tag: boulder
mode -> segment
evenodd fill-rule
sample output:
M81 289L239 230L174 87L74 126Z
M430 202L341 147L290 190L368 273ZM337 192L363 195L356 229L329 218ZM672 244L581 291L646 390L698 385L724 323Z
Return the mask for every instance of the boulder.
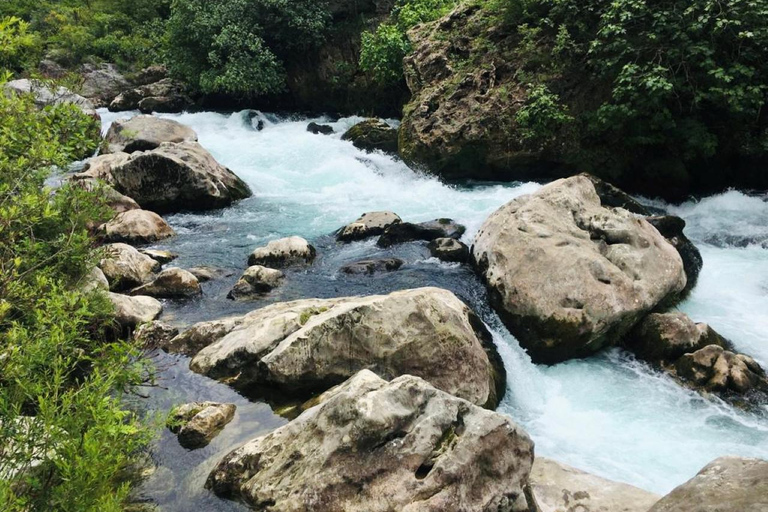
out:
M403 260L396 258L388 258L384 259L376 259L359 261L342 266L340 271L346 274L355 275L371 275L382 272L389 272L399 270L405 262Z
M313 262L316 256L316 249L303 238L296 236L270 241L266 246L255 249L249 257L248 262L249 266L254 266L258 265L266 267L279 269L295 265L309 264Z
M178 254L168 251L164 250L152 249L143 249L139 251L144 255L148 256L161 264L166 264L171 262L178 258Z
M130 159L130 155L126 153L115 153L113 154L105 154L94 157L86 161L81 172L73 176L73 180L89 182L101 182L113 188L116 184L112 173L112 169L126 164ZM83 186L90 186L86 184Z
M316 135L320 134L325 135L330 135L334 133L334 128L328 125L319 124L315 122L310 122L307 127L307 131L311 133Z
M763 512L768 510L768 461L752 458L730 457L722 457L715 460L704 468L692 479L676 488L654 505L648 512Z
M209 444L234 417L236 406L230 403L225 404L213 402L195 402L181 405L172 409L168 422L169 429L178 436L179 443L184 447L190 449L201 448Z
M682 218L674 216L657 216L653 217L647 217L648 222L656 228L678 251L682 259L687 279L687 285L681 293L681 297L685 297L696 286L700 272L703 267L703 259L697 247L685 236L684 231L686 224Z
M376 245L386 248L394 245L417 240L431 241L440 238L453 238L458 239L463 235L466 230L464 226L456 223L452 220L443 218L417 224L409 223L399 223L393 224L386 228L378 240Z
M628 194L617 187L588 173L581 174L592 181L596 192L600 199L603 207L622 208L638 215L647 216L651 215L651 210Z
M101 269L95 266L90 272L83 276L79 283L79 289L84 293L89 293L95 291L109 291L109 283L105 275Z
M232 271L225 269L206 266L200 266L186 269L197 278L199 282L208 282L223 277L228 277L234 275Z
M351 141L356 148L368 151L378 150L387 153L397 153L398 147L398 133L397 129L393 128L385 122L377 119L368 119L357 124L343 134L342 140Z
M109 242L122 242L130 244L145 244L152 243L175 236L175 232L162 217L151 211L138 209L132 209L119 214L100 228L104 239Z
M678 377L698 389L706 391L746 394L755 391L768 391L768 382L765 372L755 360L748 356L731 352L718 345L710 345L690 354L685 354L674 364Z
M224 337L243 323L245 317L230 317L211 321L198 323L160 346L164 350L171 353L182 354L188 356L193 356L215 341Z
M525 494L533 458L533 443L525 432L508 417L483 409L435 388L420 378L408 375L388 382L367 371L362 371L327 395L320 404L306 411L290 423L237 449L226 456L210 474L206 486L220 496L238 499L255 509L282 512L313 510L364 510L368 512L474 510L521 512L531 510Z
M184 347L184 337L200 346L202 332L208 332L207 345L189 363L193 371L228 382L236 387L301 396L324 390L348 378L361 369L369 369L387 379L406 374L422 377L438 388L479 405L496 406L504 391L504 374L488 332L472 311L451 292L436 288L423 288L396 292L383 296L312 299L276 304L255 311L228 323L205 323L191 328L192 333L171 342L178 347Z
M50 106L62 104L72 104L78 107L85 114L95 119L101 119L92 102L80 95L76 94L64 87L60 86L58 87L52 86L42 81L30 79L20 79L7 82L2 86L6 93L19 94L33 94L36 106L41 109Z
M105 146L104 153L131 153L156 149L163 143L197 142L198 138L196 132L190 128L174 120L159 118L149 115L140 115L129 119L113 121L105 137Z
M616 342L650 311L676 297L685 288L686 280L682 260L676 249L648 222L623 209L603 207L591 180L582 175L551 183L533 194L520 197L503 206L488 218L477 235L472 252L473 262L488 286L490 299L505 324L536 363L552 364L578 357L584 357Z
M122 213L127 211L140 209L140 206L131 198L120 193L110 186L102 182L95 178L91 178L83 176L73 180L74 184L88 191L97 193L111 209L116 214Z
M660 363L667 362L673 362L687 353L693 352L712 344L724 347L728 346L728 342L705 323L695 323L685 314L680 311L670 313L652 313L647 316L630 332L625 341L625 346L639 357L647 361Z
M142 296L135 296L131 297L110 292L109 297L114 307L115 322L124 330L133 330L139 325L155 320L161 315L163 308L161 303L152 297Z
M530 487L538 507L537 512L645 512L659 500L660 496L624 483L615 482L593 475L544 457L536 457L530 475Z
M230 292L227 297L234 300L245 300L268 292L279 286L284 276L282 272L278 270L265 267L259 265L255 265L248 268L241 277Z
M162 271L150 282L132 290L130 295L143 295L160 298L190 298L199 296L202 292L200 285L196 277L189 272L179 268L172 267Z
M391 225L401 223L401 218L393 212L388 211L366 212L358 219L352 223L340 229L336 235L338 241L348 242L367 238L383 234L386 228L390 227Z
M178 328L159 321L153 321L139 326L136 330L133 335L134 340L143 348L150 349L166 346L170 340L179 334Z
M53 60L47 58L40 61L38 65L38 70L43 77L49 79L60 79L65 77L68 73L66 69L58 63Z
M251 192L248 186L230 170L216 162L212 155L196 142L164 143L154 150L136 152L132 154L118 153L93 159L82 174L75 178L100 178L120 192L133 198L143 208L161 213L185 210L199 211L227 207L235 201L251 196Z
M133 76L133 81L136 85L141 86L156 83L168 77L168 73L167 68L163 65L152 65L141 70Z
M81 67L80 73L83 78L81 93L98 107L106 107L117 96L125 90L132 86L119 71L115 65L110 63L99 64L101 65L86 64Z
M129 245L122 243L115 243L105 246L104 250L105 254L99 265L109 282L111 291L123 291L139 286L152 279L154 273L160 269L160 264L151 258L142 254L137 250Z
M428 244L428 248L432 256L446 262L453 262L464 263L468 261L469 257L469 248L463 243L453 238L439 238L432 241Z
M180 82L167 77L156 82L144 85L134 89L127 90L118 96L110 103L109 108L112 111L139 110L143 113L161 112L173 113L181 111L190 106L193 102L187 95L185 86Z

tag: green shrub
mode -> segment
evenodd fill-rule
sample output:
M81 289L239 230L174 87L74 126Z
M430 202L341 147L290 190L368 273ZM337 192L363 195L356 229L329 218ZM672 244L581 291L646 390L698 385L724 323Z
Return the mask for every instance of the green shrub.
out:
M0 18L0 69L4 68L15 72L19 72L36 64L41 52L41 44L38 36L30 31L28 23L16 17Z
M562 127L574 119L568 114L568 108L561 103L559 97L542 84L529 85L528 99L526 103L516 114L516 122L523 138L539 143L545 143L553 139Z

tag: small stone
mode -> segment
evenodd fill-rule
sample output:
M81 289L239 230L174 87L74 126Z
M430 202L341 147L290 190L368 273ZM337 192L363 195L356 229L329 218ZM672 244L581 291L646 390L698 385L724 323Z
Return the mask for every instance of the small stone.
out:
M370 151L378 150L388 153L397 153L398 149L398 130L389 126L386 122L376 119L369 119L359 123L351 128L343 134L342 140L352 141L353 145L359 149Z
M149 283L139 287L131 291L131 295L145 295L160 298L190 298L198 296L202 293L200 285L196 277L189 272L182 269L173 267L166 269L159 273L155 279Z
M395 258L390 258L386 259L379 259L365 260L345 265L340 268L341 272L352 275L372 275L381 272L389 272L399 270L405 262L403 260Z
M401 218L393 212L387 211L366 212L358 219L352 223L340 229L337 233L337 240L347 242L364 239L369 237L381 235L390 225L401 223Z
M144 255L148 256L161 264L167 264L173 261L178 258L178 254L166 250L150 249L144 249L139 251Z
M258 265L254 265L247 269L229 293L227 298L235 300L245 300L268 292L279 286L284 276L282 272L278 270L265 267Z
M334 133L334 129L328 125L319 124L315 122L311 122L307 127L307 131L315 135L319 134L326 135L330 135Z
M157 348L161 348L167 345L173 338L179 334L179 329L159 321L151 322L140 325L134 333L134 339L143 347L147 349Z
M117 243L104 246L105 257L99 262L99 267L103 272L109 283L111 291L117 292L127 290L141 285L152 279L155 272L159 270L161 266L157 261L141 253L131 246L123 243Z
M463 243L453 238L438 238L429 243L428 248L432 256L446 262L452 262L465 263L469 258L469 248Z
M193 402L176 407L171 412L168 424L170 430L178 435L179 443L184 447L190 449L201 448L209 444L234 417L236 406L230 403L225 404L213 402Z
M122 328L126 330L132 330L144 323L151 322L156 319L161 315L163 308L161 303L152 297L144 296L128 296L109 292L109 297L113 304L116 323Z
M248 262L249 266L254 266L258 265L270 268L278 269L296 265L308 264L312 263L316 256L316 249L303 238L296 236L271 241L264 247L257 248L250 256Z
M228 277L234 274L232 271L225 269L207 266L200 266L187 269L190 273L192 273L201 283L210 281L224 277Z
M153 212L139 209L140 210L129 210L119 214L101 228L105 240L112 242L122 242L132 244L145 244L157 242L175 236L175 232L162 217Z

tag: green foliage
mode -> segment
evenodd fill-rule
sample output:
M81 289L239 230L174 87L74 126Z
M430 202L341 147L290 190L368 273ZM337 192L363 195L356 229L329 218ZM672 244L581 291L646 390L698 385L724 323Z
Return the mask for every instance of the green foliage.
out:
M285 84L284 60L301 53L322 41L329 17L325 3L312 0L228 0L221 2L209 2L205 0L174 0L171 8L172 12L168 25L169 51L168 65L171 72L202 92L239 94L253 96L282 92Z
M146 371L129 343L112 341L110 324L111 304L102 293L81 293L79 283L98 257L88 230L89 223L106 219L107 210L95 196L76 187L64 186L54 191L44 186L52 167L63 167L96 144L91 134L95 122L70 104L37 109L31 97L0 95L0 509L11 512L35 510L78 512L121 511L131 487L122 475L148 440L148 431L137 416L124 408L120 399L124 391L141 382Z
M375 32L363 32L360 62L361 69L369 73L380 83L385 85L395 83L403 79L402 61L405 56L413 50L407 36L407 31L419 24L435 20L446 14L457 4L459 0L397 0L388 22L379 26Z
M516 122L523 138L541 143L547 142L553 139L562 127L574 119L568 114L568 109L560 102L559 97L542 84L530 86L527 103L516 113Z
M32 33L29 29L29 24L16 17L0 18L0 69L4 68L11 71L18 72L31 66L38 60L41 49L40 41L36 34Z

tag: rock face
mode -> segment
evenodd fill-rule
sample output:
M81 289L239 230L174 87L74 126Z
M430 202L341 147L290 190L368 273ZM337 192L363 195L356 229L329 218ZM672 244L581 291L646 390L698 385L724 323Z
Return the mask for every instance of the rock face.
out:
M105 275L112 291L123 291L139 286L152 279L154 273L160 269L160 264L151 258L142 254L134 248L126 244L120 243L105 245L105 256L100 262L99 267Z
M679 312L670 313L653 313L644 318L628 335L625 343L627 347L642 359L653 362L673 362L687 353L694 352L709 345L718 345L724 347L728 345L726 341L708 325L704 323L696 323L683 313Z
M438 238L429 243L428 248L432 256L437 258L442 261L464 263L468 261L469 257L469 248L461 242L453 238Z
M131 295L143 295L161 298L190 298L198 296L202 293L200 285L196 277L189 272L179 268L168 268L159 273L152 281L131 291Z
M143 113L162 112L172 113L181 111L191 105L192 101L187 95L183 84L172 79L164 78L159 81L128 90L119 95L110 104L108 108L112 111L139 110Z
M20 79L7 82L3 85L3 89L8 92L16 94L33 94L37 107L42 108L49 106L61 104L72 104L81 109L83 113L95 119L100 119L95 107L89 100L63 87L52 88L45 83L37 80L23 79Z
M164 219L155 213L146 210L134 209L119 214L101 228L105 240L112 242L122 242L132 244L147 244L173 237L176 233Z
M251 192L248 186L230 170L216 162L212 155L196 142L164 143L154 150L136 152L130 155L119 153L96 158L77 178L95 178L104 180L118 191L131 197L143 208L161 213L185 210L201 211L226 207L236 201L250 196Z
M507 417L478 407L438 390L419 378L407 375L388 382L364 370L328 394L320 404L306 411L295 420L265 436L255 439L226 456L209 476L207 486L220 496L238 499L257 509L284 512L310 510L364 510L369 512L473 510L529 511L525 490L533 458L533 444L528 435Z
M403 260L395 258L390 258L386 259L365 260L345 265L339 270L345 274L356 275L372 275L376 273L396 271L401 268L404 263Z
M171 431L178 435L179 444L189 449L195 449L204 447L232 420L236 411L236 406L229 403L225 404L213 402L195 402L178 406L172 410L169 420L169 427Z
M316 256L316 249L304 239L296 236L271 241L264 247L257 248L249 257L248 262L249 266L254 266L258 265L270 268L280 269L295 265L309 264L313 262Z
M648 512L763 512L768 509L768 461L735 457L722 457L714 461L701 470L694 478L676 488L651 508Z
M127 120L117 120L112 123L105 137L106 147L105 153L117 153L122 152L131 153L156 149L163 143L197 142L198 138L194 130L171 119L163 119L148 115L140 115Z
M268 292L279 286L285 274L278 270L264 267L259 265L255 265L248 268L241 277L228 294L228 298L235 300L246 300Z
M684 355L675 364L676 373L680 378L691 383L695 387L706 391L725 392L732 392L743 394L753 391L768 392L768 380L764 371L755 360L746 355L733 353L717 345L709 345L693 353Z
M440 238L459 238L465 233L465 227L456 223L450 219L437 219L435 220L417 224L409 223L399 223L393 224L386 228L384 232L377 241L377 245L384 248L399 244L417 240L431 241Z
M582 175L549 184L533 194L517 198L498 210L487 219L476 238L472 256L476 267L488 285L491 299L504 322L536 362L550 364L589 355L617 341L649 311L677 296L685 288L686 279L680 255L652 225L624 210L603 207L591 181Z
M117 96L125 90L131 87L130 83L126 79L118 70L114 64L106 63L101 65L86 64L82 66L80 71L83 78L82 91L82 95L90 100L98 107L106 107Z
M700 272L703 267L703 259L697 247L685 236L684 231L686 224L682 218L674 216L659 216L645 219L658 230L678 251L682 259L687 279L687 283L685 289L681 292L681 296L685 296L696 286Z
M352 297L332 299L311 299L272 305L235 319L197 325L170 343L188 353L187 344L206 345L193 359L190 366L193 371L227 382L239 388L249 388L259 391L268 386L272 392L301 395L324 390L348 378L361 369L369 369L387 379L406 374L422 377L438 388L479 405L495 406L504 391L504 370L499 364L487 331L471 310L449 291L435 288L423 288L397 292L384 296Z
M376 119L368 119L354 126L342 135L342 140L352 141L353 145L359 149L370 151L379 150L388 153L397 153L398 147L398 134L397 129L393 128L383 121Z
M530 485L538 507L538 512L645 512L659 500L660 496L626 484L610 481L543 457L536 457L530 475Z
M358 240L380 235L391 225L401 223L401 218L393 212L388 211L366 212L358 219L352 223L340 229L337 233L337 240L347 242Z
M161 303L152 297L142 296L131 297L110 292L109 297L114 307L115 321L122 329L131 330L144 323L150 322L158 318L162 312L163 308Z

